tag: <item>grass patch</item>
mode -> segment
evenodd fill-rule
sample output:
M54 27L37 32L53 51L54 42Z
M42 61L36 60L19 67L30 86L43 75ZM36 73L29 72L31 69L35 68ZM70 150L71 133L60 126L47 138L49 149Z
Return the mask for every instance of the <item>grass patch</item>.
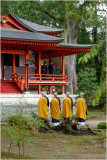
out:
M94 111L90 110L92 111L88 111L88 115L106 115L106 113L104 112L99 111L101 110L92 110Z
M11 159L9 158L16 159L20 159L18 154L12 153L9 154L8 152L1 152L1 158L4 159ZM23 159L37 159L39 158L27 156L26 155L21 158Z

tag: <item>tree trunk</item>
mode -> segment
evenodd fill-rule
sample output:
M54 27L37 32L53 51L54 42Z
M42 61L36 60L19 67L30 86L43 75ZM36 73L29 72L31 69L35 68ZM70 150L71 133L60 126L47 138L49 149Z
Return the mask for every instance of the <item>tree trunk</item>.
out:
M71 84L68 86L66 86L66 92L69 92L71 94L75 94L77 90L77 85L76 70L76 55L71 55L73 56L68 56L67 55L66 60L65 64L66 62L65 67L65 73L70 75L68 79L68 82ZM74 27L75 29L74 25L74 21L72 22L69 21L71 20L67 20L68 33L69 43L73 43L72 44L76 43L76 40L74 38L74 32L75 34Z

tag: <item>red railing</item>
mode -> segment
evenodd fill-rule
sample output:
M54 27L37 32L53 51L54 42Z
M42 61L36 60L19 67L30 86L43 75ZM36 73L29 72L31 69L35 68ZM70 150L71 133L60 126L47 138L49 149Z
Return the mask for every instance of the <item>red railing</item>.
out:
M15 73L14 75L13 73L11 74L12 76L13 83L14 81L18 87L21 91L23 94L24 86L23 87L24 83L23 77L19 76L19 74Z
M37 74L29 74L29 83L34 82L67 82L68 75L59 75L45 74L39 74L41 75Z
M65 82L66 84L68 80L68 76L70 75L59 75L45 74L29 74L28 81L29 85L32 84L41 83L45 82L46 83L54 83L54 82L59 84L60 82L60 84ZM15 82L20 90L21 90L21 93L24 89L25 81L25 74L19 74L15 73L14 75L12 72L12 78L13 82Z

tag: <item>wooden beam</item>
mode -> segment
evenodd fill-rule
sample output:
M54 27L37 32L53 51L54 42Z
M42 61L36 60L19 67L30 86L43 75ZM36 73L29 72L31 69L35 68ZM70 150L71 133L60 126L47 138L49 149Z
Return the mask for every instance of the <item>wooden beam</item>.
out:
M11 50L5 49L1 49L1 53L5 53L14 54L18 54L25 55L26 52L22 50Z
M38 74L41 75L41 52L39 50L38 59ZM38 85L38 94L42 93L41 92L41 85Z
M64 56L64 53L62 53L62 74L64 76L65 75L65 56ZM62 85L62 94L64 94L65 93L65 86L64 85ZM64 77L63 77L64 78ZM64 80L63 80L64 81Z
M28 64L25 64L25 91L27 92L28 90ZM25 63L26 63L29 58L29 55L27 54L25 54Z
M38 94L42 93L41 92L41 85L38 85Z
M38 73L40 76L41 72L41 52L39 50L38 59Z
M65 92L65 87L66 86L62 85L62 94L66 93Z

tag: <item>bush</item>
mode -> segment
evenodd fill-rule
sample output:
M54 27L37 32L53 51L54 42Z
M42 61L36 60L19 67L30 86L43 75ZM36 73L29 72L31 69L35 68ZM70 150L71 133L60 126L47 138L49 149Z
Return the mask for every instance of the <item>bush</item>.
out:
M72 115L72 120L76 120L77 121L78 120L78 116L76 115Z
M71 126L69 125L71 124L67 124L65 125L65 129L67 132L71 132L72 130Z
M100 122L97 126L98 129L106 129L107 127L107 122Z
M78 121L78 116L74 114L73 116L72 114L72 120ZM86 120L89 120L91 118L88 116L86 116Z
M20 114L16 115L14 115L7 118L6 120L8 124L12 126L15 125L21 125L19 124L27 125L27 119Z
M39 117L36 113L32 112L31 111L31 115L34 119L35 118L39 119Z
M28 125L34 127L35 129L46 128L44 129L49 129L49 127L48 120L40 118L36 113L32 112L31 115L33 118L32 120L32 118L28 120Z

